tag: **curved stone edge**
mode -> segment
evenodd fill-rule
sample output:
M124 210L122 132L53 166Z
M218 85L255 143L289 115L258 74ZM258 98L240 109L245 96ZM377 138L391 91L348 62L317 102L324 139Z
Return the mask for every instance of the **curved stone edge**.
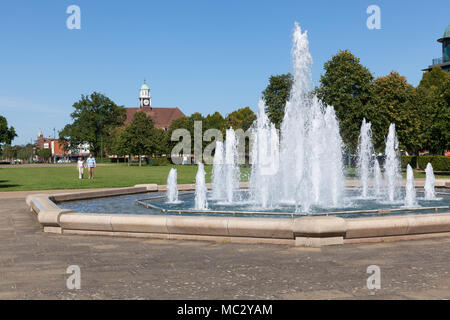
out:
M29 205L30 211L36 213L38 221L45 230L46 227L55 228L60 227L60 216L65 213L71 213L75 211L59 208L53 201L51 201L48 195L42 195L39 194L26 197L26 203Z
M63 233L68 230L73 233L78 231L93 234L97 232L114 235L138 234L144 235L166 235L171 239L176 237L198 239L205 239L217 237L223 240L231 238L244 241L248 238L255 239L274 239L290 241L298 246L316 246L343 244L365 239L368 241L390 237L402 237L415 235L438 234L446 234L450 232L450 213L396 216L349 218L343 218L331 216L311 217L305 217L294 219L261 218L186 216L163 215L91 214L83 214L59 208L53 201L65 201L140 193L160 190L159 186L152 184L119 189L69 193L56 195L38 194L27 196L26 202L30 209L37 214L39 223L43 226L45 232Z
M233 237L246 237L278 239L294 239L292 228L293 221L289 219L284 219L287 221L279 221L282 219L258 218L250 218L230 217L193 217L162 215L139 215L117 214L112 215L106 214L90 214L68 213L60 217L59 225L64 230L76 230L99 231L125 233L147 233L177 235L206 236Z

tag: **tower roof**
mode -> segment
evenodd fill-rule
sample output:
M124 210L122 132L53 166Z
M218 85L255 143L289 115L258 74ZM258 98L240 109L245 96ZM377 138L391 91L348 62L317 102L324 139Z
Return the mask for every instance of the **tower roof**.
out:
M450 26L449 24L444 32L443 38L436 40L439 42L443 42L444 39L449 38L450 38Z
M149 90L149 86L145 83L141 86L141 90Z

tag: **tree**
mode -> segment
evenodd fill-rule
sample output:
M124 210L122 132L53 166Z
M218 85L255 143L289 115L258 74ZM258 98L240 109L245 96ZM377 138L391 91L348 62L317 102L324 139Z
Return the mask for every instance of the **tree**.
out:
M254 112L247 105L247 107L236 110L229 114L228 115L225 120L226 124L227 127L231 127L236 130L237 129L242 129L246 132L251 126L256 119L256 116Z
M450 147L450 130L448 130L450 119L450 74L444 71L439 67L434 67L431 71L424 73L421 81L417 89L418 95L421 99L421 119L424 123L423 128L423 148L428 150L433 153L440 154L444 154Z
M50 149L42 149L38 151L38 153L39 157L45 160L46 161L48 161L50 157L51 159L52 153Z
M33 146L32 144L28 144L26 145L20 145L16 146L17 148L17 158L22 160L26 160L30 161L33 155Z
M321 76L320 82L321 86L315 90L318 97L323 103L334 107L337 116L340 122L340 127L341 135L345 144L353 151L356 149L361 123L366 114L369 109L374 108L373 101L373 76L368 69L360 64L360 60L349 51L340 51L328 61L324 64L325 74Z
M430 72L424 72L421 80L418 86L424 89L436 89L440 87L446 80L450 79L450 73L443 71L441 67L437 66L434 66Z
M5 145L10 145L12 141L17 135L14 128L12 126L8 128L7 118L0 116L0 151L2 150L2 146Z
M127 125L121 135L120 142L121 147L124 151L128 151L128 155L139 155L139 166L142 166L141 156L144 155L152 154L156 148L155 147L155 141L151 138L154 134L154 125L152 120L144 111L136 112L131 123Z
M158 155L169 154L170 154L168 132L163 129L160 129L155 127L152 131L151 138L151 142L150 142L153 147L153 153Z
M203 131L205 131L209 129L216 129L220 131L221 131L224 135L226 127L225 120L222 115L218 112L216 112L208 115L204 118L203 122L203 126L202 124Z
M8 161L13 162L13 160L17 158L17 148L16 146L12 146L9 144L8 144L4 146L2 152L2 156Z
M80 100L73 104L75 111L70 115L74 122L65 126L63 130L59 133L60 140L71 142L66 145L76 151L79 144L86 143L90 144L90 150L95 154L100 154L102 146L102 144L107 144L107 140L110 134L115 127L123 125L126 118L126 109L122 106L117 106L111 99L100 93L95 92L88 96L82 95Z
M366 120L373 121L376 125L373 129L376 146L382 144L384 139L388 132L388 127L390 123L395 123L400 147L412 154L417 154L421 148L421 143L422 127L421 122L422 114L421 107L417 102L418 97L415 88L409 84L404 76L400 76L398 72L392 71L389 75L375 79L374 93L377 107L375 113Z
M122 141L121 136L124 130L125 130L125 126L120 126L111 130L109 137L106 141L105 146L106 151L111 155L122 156L128 155L128 152L126 148L126 144Z
M168 149L172 150L179 141L172 141L172 135L176 130L180 129L184 129L190 131L188 132L192 132L191 137L191 148L193 148L193 126L191 129L191 124L190 117L184 116L176 119L172 121L172 122L167 133L168 145Z
M447 79L437 89L435 102L432 104L434 113L433 111L432 123L429 129L429 138L430 136L428 147L431 152L438 154L444 154L450 147L450 132L449 128L450 118L450 79Z
M266 108L266 112L271 122L274 123L277 128L280 128L280 125L284 117L286 102L288 101L293 82L293 78L291 74L287 72L287 74L272 76L269 79L269 83L265 90L261 93L265 102Z

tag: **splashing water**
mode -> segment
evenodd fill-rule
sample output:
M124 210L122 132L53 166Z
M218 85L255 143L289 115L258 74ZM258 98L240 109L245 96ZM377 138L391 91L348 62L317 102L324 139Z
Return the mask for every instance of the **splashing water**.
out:
M281 180L284 185L284 192L278 197L289 202L293 200L296 204L297 211L309 212L312 205L324 207L337 206L341 198L343 184L342 159L342 141L339 133L337 120L334 113L334 109L330 106L324 107L315 96L311 94L312 83L311 74L312 57L309 51L309 44L307 32L302 33L299 25L295 23L292 52L294 68L294 80L290 98L286 105L286 111L281 127L281 153L280 162ZM333 182L329 184L328 177L331 177Z
M269 209L275 211L285 210L310 213L330 211L334 208L344 208L362 206L394 205L417 206L412 168L408 168L406 194L405 198L401 197L402 180L399 156L399 146L394 124L390 125L385 148L384 181L378 160L373 156L374 150L372 140L371 123L363 120L359 139L358 158L358 172L361 183L361 191L345 190L342 156L343 143L339 131L339 123L333 107L323 105L313 93L311 73L312 60L307 33L302 31L299 25L295 22L292 51L293 65L293 83L289 98L286 104L284 117L279 132L266 115L263 101L258 102L259 110L251 131L250 161L252 166L248 192L238 192L240 172L237 162L238 158L238 140L233 129L227 130L225 143L217 142L213 165L211 207L241 209L250 206L252 210ZM208 205L203 164L199 163L196 179L195 208L199 210L206 210ZM434 190L432 172L427 172L427 188L430 198ZM354 195L360 193L365 200L363 205L358 203L361 197ZM373 173L372 190L368 187ZM348 192L348 196L344 197L344 191Z
M372 137L371 122L366 122L366 119L364 117L361 127L358 145L358 161L357 165L358 175L360 180L361 190L361 194L362 198L368 198L369 180L370 176L373 170L373 156L374 150L372 141Z
M207 210L208 208L207 195L207 190L205 180L205 172L203 163L199 162L198 164L198 168L196 176L195 198L195 209L198 210Z
M167 197L167 201L170 203L177 203L178 201L178 197L177 176L177 170L173 168L172 168L169 173L167 180L167 191L166 193Z
M226 194L226 188L225 170L224 161L225 163L224 157L223 142L219 141L216 141L215 153L213 161L212 182L212 199L224 199Z
M405 203L405 207L417 207L416 194L414 179L414 176L412 168L408 163L407 168L407 175L406 188Z
M309 43L306 31L302 33L299 25L295 23L292 52L294 68L294 81L292 86L290 99L286 104L285 115L281 125L281 136L279 150L271 157L266 156L268 147L274 150L278 150L274 126L268 122L260 104L256 127L253 132L253 138L256 142L251 155L256 157L250 181L250 187L257 205L264 207L287 203L294 203L297 211L309 212L312 206L329 207L336 207L341 203L344 186L344 180L342 164L342 140L339 134L339 125L333 107L329 106L323 106L311 92L312 85L311 74L312 57L309 51ZM273 162L277 170L270 175L266 176L262 173L262 156Z
M258 204L263 208L273 207L276 203L275 195L277 194L278 185L275 178L279 168L279 139L278 132L273 124L269 120L265 112L263 100L258 102L259 110L256 120L252 129L253 136L252 155L252 171L250 179L249 187L252 201Z
M387 185L387 194L389 202L393 202L399 198L399 194L401 183L400 163L398 155L398 141L396 135L395 128L395 124L391 123L389 129L389 131L386 143L385 154L386 154L385 171L385 177Z
M226 130L226 139L225 143L226 147L225 156L225 178L226 198L227 202L232 203L235 199L235 195L239 188L240 176L240 172L239 167L237 164L238 155L237 146L237 139L234 131L231 127L230 129Z
M374 194L376 197L380 197L382 192L382 183L383 185L382 178L381 170L378 159L375 159L374 164L374 177L373 184Z
M436 200L435 187L435 178L433 168L431 164L432 163L428 163L425 170L426 174L426 179L424 187L425 191L425 200Z

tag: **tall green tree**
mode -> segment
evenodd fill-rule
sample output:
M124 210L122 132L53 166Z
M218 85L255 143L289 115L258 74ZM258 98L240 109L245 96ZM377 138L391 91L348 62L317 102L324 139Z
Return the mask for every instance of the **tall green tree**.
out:
M227 115L225 119L226 125L227 127L231 127L235 129L242 129L246 131L251 127L253 123L256 119L256 116L254 112L248 106L244 108L241 108Z
M281 123L284 117L286 103L289 99L292 86L293 82L293 76L289 73L285 74L277 75L269 77L269 84L262 93L263 100L265 101L266 108L266 112L271 122L274 123L277 128L280 128Z
M395 123L397 135L401 149L405 150L410 154L417 154L422 147L421 141L422 129L421 119L423 115L421 108L417 102L419 98L414 87L408 83L405 77L400 75L398 72L392 71L389 75L375 79L375 88L374 92L376 101L376 112L367 118L378 125L373 128L376 145L380 145L384 139L388 132L389 123Z
M179 143L179 141L172 141L172 136L174 132L178 129L185 129L189 131L189 132L193 132L193 128L191 128L192 121L191 123L190 118L191 117L184 116L176 119L172 121L172 122L167 133L168 141L168 147L171 151L173 149L175 145ZM193 136L191 136L191 148L193 148ZM182 139L184 138L180 138L180 142Z
M338 118L340 122L340 131L344 142L350 150L355 151L357 144L361 123L367 112L370 108L374 108L373 102L374 78L370 71L360 63L360 59L355 57L349 50L341 51L324 64L325 73L321 76L320 83L320 87L315 90L318 97L323 103L334 107Z
M216 111L215 113L207 115L204 119L203 122L202 127L203 131L205 131L209 129L216 129L220 131L221 131L223 135L225 133L226 125L225 120L222 115L218 112Z
M73 123L65 126L63 130L59 132L59 139L63 141L69 141L68 146L74 150L77 149L78 145L84 143L89 143L91 152L98 155L102 152L102 146L106 146L110 134L115 127L123 125L126 118L126 111L124 107L116 105L111 99L100 93L95 92L88 96L82 95L80 100L73 104L74 110L71 115Z
M52 152L50 149L42 149L38 151L38 153L39 157L45 161L50 163L51 162Z
M17 148L17 158L30 162L31 157L32 159L33 153L33 147L35 147L31 144L27 144L25 145L18 145Z
M124 126L119 126L111 130L109 137L106 142L105 147L106 150L109 155L124 156L129 155L126 144L123 140L122 138L122 134L126 127Z
M2 150L2 157L6 160L7 160L11 162L15 159L17 158L17 151L18 151L16 146L12 146L9 144L5 144Z
M435 67L429 72L425 72L417 89L419 98L421 99L421 119L424 123L423 127L424 131L423 138L423 148L435 154L444 154L450 147L450 132L449 128L450 118L450 74L444 71L439 67Z
M8 127L7 119L5 117L1 116L0 117L0 150L1 152L3 146L6 145L10 145L12 141L17 135L14 128L12 126Z
M438 89L446 80L450 79L450 73L442 70L442 68L438 66L434 66L430 72L424 72L421 80L418 86L424 89Z
M154 127L152 131L151 140L151 144L153 147L152 152L157 155L170 154L169 141L169 139L168 132L163 129L158 128Z
M153 138L154 132L154 125L152 120L144 111L136 112L131 123L125 127L124 131L121 133L120 144L119 148L126 152L130 155L139 155L139 166L143 165L142 164L142 155L148 155L154 153L155 149L155 142Z

